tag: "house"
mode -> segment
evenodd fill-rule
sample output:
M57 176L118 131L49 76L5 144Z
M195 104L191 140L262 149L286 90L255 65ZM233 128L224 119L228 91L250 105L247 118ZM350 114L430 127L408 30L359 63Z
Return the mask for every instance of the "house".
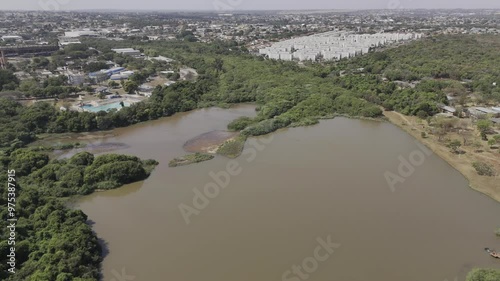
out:
M439 105L439 107L442 111L444 113L448 113L455 114L456 110L454 107L443 105Z
M113 49L111 50L119 54L135 57L138 57L142 55L140 51L132 48L122 48L118 49Z
M1 37L2 41L7 42L7 41L12 42L22 41L22 37L21 36L13 35L5 35Z
M99 87L95 89L95 92L98 93L107 93L108 91L108 87Z
M162 56L158 56L156 57L150 57L149 59L153 60L162 61L169 63L176 61L174 60L173 59Z
M485 114L492 115L490 116L496 117L500 117L500 112L496 110L493 108L476 107L477 110Z
M166 75L170 74L174 74L175 72L171 70L165 70L167 71L162 71L159 73Z
M500 117L500 111L498 111L496 107L489 108L481 107L472 107L468 109L468 110L471 115L472 116L477 118L478 117L484 116L486 115L490 115L494 117Z
M74 73L70 71L69 70L67 74L68 78L68 82L72 85L82 85L85 81L85 75L81 73Z
M81 44L81 42L78 38L72 37L65 37L63 36L58 38L59 46L63 47L68 45L75 44Z
M100 35L96 32L91 30L86 29L88 30L81 30L65 32L64 38L65 37L73 38L84 37L96 37Z
M138 92L148 93L152 92L154 88L154 87L149 85L143 84L141 85L140 85L138 89L140 91Z

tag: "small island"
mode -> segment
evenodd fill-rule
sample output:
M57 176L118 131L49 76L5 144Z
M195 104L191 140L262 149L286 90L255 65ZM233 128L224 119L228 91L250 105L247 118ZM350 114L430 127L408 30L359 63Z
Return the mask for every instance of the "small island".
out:
M214 158L216 153L217 154L230 158L235 158L239 156L243 150L246 139L247 137L236 132L216 130L210 132L204 133L187 141L183 147L185 151L193 153L172 159L169 163L169 167L183 166L210 160Z
M169 162L169 167L173 167L189 165L190 164L197 163L210 160L214 158L214 155L207 154L201 153L195 153L193 154L189 154L181 157L175 158Z

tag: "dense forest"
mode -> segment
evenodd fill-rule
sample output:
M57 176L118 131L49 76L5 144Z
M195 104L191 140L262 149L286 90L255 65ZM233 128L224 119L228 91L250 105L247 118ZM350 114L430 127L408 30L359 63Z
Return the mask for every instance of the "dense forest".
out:
M466 35L455 35L453 36L445 36L433 37L413 42L405 46L391 49L344 61L336 66L338 70L347 70L353 72L362 67L367 73L383 75L391 81L418 81L424 79L433 79L453 81L459 81L466 89L479 94L485 100L500 101L500 88L493 84L499 81L500 73L500 37L493 35L482 35L478 36ZM452 89L456 91L461 89Z
M163 67L116 55L110 48L133 47L153 56L160 55L172 58L184 65L195 68L199 74L196 82L180 81L168 87L157 86L150 99L107 113L60 111L51 104L40 102L28 107L8 98L0 98L0 133L1 163L3 170L15 169L17 178L19 215L17 249L21 266L19 272L8 279L5 275L0 275L1 280L96 280L100 261L100 248L82 212L65 208L63 198L68 196L87 194L99 189L108 189L146 178L156 163L129 156L109 155L95 157L91 154L81 153L65 160L51 160L45 153L25 147L43 133L87 132L122 127L202 107L227 105L244 102L256 102L258 113L255 118L240 118L229 124L229 129L241 131L244 137L262 135L284 127L316 124L320 118L342 115L374 118L382 116L382 110L393 110L423 118L438 113L438 103L447 104L446 94L463 95L472 92L485 101L500 102L500 91L492 82L499 80L500 39L494 36L442 36L421 40L352 59L333 63L299 65L294 62L275 61L248 54L246 49L233 42L218 42L207 44L186 41L160 42L144 42L137 40L112 41L96 39L85 39L82 45L57 52L51 60L38 59L32 63L55 67L69 56L83 59L97 54L91 47L97 49L102 60L112 59L123 65L144 69L143 76ZM39 90L35 83L20 82L8 69L0 71L0 94L14 90L42 96L74 91L59 80L48 80ZM7 266L4 260L8 249L4 222L2 228L0 245L2 274ZM468 280L487 280L485 276L498 276L498 272L476 271L471 273ZM4 206L7 191L3 185L1 202ZM87 66L89 71L103 66L97 64ZM0 179L7 183L5 172ZM411 87L401 85L417 82ZM2 210L2 219L8 215Z
M8 182L7 169L15 171L16 198L15 209L17 220L15 246L9 244L7 228L8 208L1 208L0 213L2 219L0 237L0 255L0 280L45 280L68 281L72 280L87 281L98 281L101 258L101 248L95 235L87 223L87 217L82 211L69 209L65 204L65 197L72 195L87 194L98 189L109 189L147 178L158 162L151 160L142 161L138 157L111 154L94 157L94 155L87 152L81 152L68 159L50 160L47 154L31 149L16 149L10 156L1 156L0 163L3 172L0 177L4 184ZM7 254L12 246L16 247L16 274L8 274ZM8 190L5 184L0 187L0 205L7 206Z

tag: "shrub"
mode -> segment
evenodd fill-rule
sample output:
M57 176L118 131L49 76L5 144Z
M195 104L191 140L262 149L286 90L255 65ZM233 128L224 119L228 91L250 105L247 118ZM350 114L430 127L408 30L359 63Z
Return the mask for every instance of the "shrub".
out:
M486 163L482 162L474 162L473 165L479 175L484 176L494 176L495 174L495 172L491 166Z
M461 146L461 142L458 140L455 140L451 141L448 145L448 146L451 150L454 153L458 153L460 152L459 149Z
M496 269L474 269L470 272L469 272L466 278L466 281L495 281L500 280L500 270Z
M251 118L244 116L234 120L230 123L228 124L227 128L231 131L240 131L244 129L249 125L253 123L253 121Z
M291 127L298 127L309 126L314 125L319 123L319 120L315 118L304 118L300 120L289 125Z
M229 158L235 158L239 156L243 150L246 139L246 137L242 136L238 136L237 138L230 140L229 140L225 142L218 148L217 153L218 154L225 156Z
M273 119L268 119L260 122L254 125L248 127L241 132L242 135L247 136L255 136L264 135L275 131L278 129L283 128L288 126L291 122L289 119L281 118L275 118Z
M200 153L196 152L198 153L190 154L186 155L182 157L175 158L169 162L169 167L174 167L187 165L195 163L197 163L210 160L214 158L214 156L209 154Z
M94 160L94 155L88 152L81 152L76 154L69 160L70 165L71 164L76 165L83 165L87 166L92 164Z

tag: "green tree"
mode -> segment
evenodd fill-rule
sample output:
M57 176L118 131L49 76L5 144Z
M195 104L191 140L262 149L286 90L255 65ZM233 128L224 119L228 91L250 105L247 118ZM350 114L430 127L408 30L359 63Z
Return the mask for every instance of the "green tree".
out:
M24 149L22 150L17 150L11 154L11 160L9 168L16 170L16 174L23 176L27 175L43 167L48 164L49 160L48 155L43 153L31 151Z
M493 123L489 120L483 119L482 120L478 120L476 125L481 134L481 136L483 140L487 140L487 133L491 130L492 124Z
M11 85L7 87L11 89L12 84L13 82L16 87L19 83L19 81L17 78L13 73L11 70L6 70L0 69L0 91L3 90L8 90L5 88L7 85Z
M125 81L124 89L128 94L132 94L137 90L139 86L137 82L133 81L127 81L126 83Z
M462 144L461 143L459 140L455 140L451 141L448 145L448 146L451 150L453 153L458 154L460 152L459 148L460 148Z

